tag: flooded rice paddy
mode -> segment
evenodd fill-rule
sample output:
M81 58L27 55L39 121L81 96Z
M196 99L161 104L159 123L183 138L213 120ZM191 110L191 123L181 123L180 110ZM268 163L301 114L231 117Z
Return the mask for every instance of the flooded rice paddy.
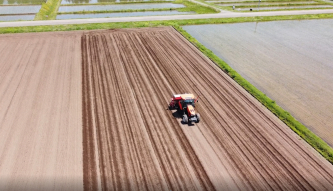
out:
M31 5L27 6L0 6L0 15L17 14L26 14L37 13L41 7L41 5Z
M26 4L42 4L42 3L47 1L45 0L0 0L0 5L18 5L23 4L21 5Z
M316 134L326 141L329 145L333 146L333 37L333 19L327 19L323 20L282 21L250 23L186 26L183 28L199 41L227 63L246 79L271 98L309 128Z
M236 11L271 11L275 10L296 9L328 9L333 8L333 4L331 5L323 3L325 2L318 1L308 0L310 1L302 0L261 0L260 4L259 1L247 0L209 0L208 3L213 3L218 6L220 6L223 10L227 7L232 8L234 9L233 5L234 6Z
M0 16L0 21L17 21L21 20L24 21L33 20L35 16L36 15L11 15L9 16Z
M259 8L255 6L256 7L250 8L236 8L237 11L249 11L251 9L254 11L266 10L270 10L287 9L300 9L317 8L333 8L333 6L331 5L311 5L309 6L285 6L277 7L279 6L273 7L259 7Z
M260 6L275 5L280 5L297 4L312 4L317 2L314 1L308 1L304 2L262 2L261 1ZM216 5L223 6L234 6L232 5L239 6L247 6L251 5L258 6L258 2L255 2L251 3L228 3L218 4Z
M204 2L213 3L227 3L242 2L246 2L244 1L248 2L252 0L208 0L210 1L206 1ZM267 0L263 0L260 2L264 2ZM259 2L257 1L252 1L255 2Z
M70 6L60 6L58 10L58 12L69 12L88 11L95 11L112 10L116 11L117 10L127 10L134 9L132 10L143 9L150 9L157 8L155 9L162 8L180 8L185 7L185 6L181 4L165 3L153 3L149 4L143 3L141 4L127 4L107 5L90 5Z
M56 19L73 19L92 18L104 18L119 17L123 17L142 16L153 16L168 15L172 15L191 14L196 14L193 12L181 12L174 10L170 11L154 11L136 12L117 13L108 13L90 14L65 14L57 15Z
M151 1L153 0L62 0L61 4L63 5L70 4L89 4L106 3L113 3L130 2ZM170 1L175 1L173 0L162 0L167 2Z
M209 0L204 2L213 3L239 3L237 2L242 3L255 3L260 1L258 0ZM261 0L261 3L265 2L270 3L276 2L277 3L282 3L287 2L291 3L300 2L317 2L319 1L309 0Z

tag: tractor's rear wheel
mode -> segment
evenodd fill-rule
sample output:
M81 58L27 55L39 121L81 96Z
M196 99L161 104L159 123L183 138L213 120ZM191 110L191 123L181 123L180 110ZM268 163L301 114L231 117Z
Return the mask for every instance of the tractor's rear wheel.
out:
M200 114L198 112L196 115L197 118L196 123L199 123L200 121Z
M188 124L188 119L187 115L183 115L183 117L182 122L186 124L187 122Z

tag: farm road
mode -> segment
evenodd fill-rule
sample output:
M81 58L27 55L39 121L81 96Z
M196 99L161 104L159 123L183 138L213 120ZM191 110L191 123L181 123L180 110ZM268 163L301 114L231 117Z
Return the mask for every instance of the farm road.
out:
M314 14L333 13L333 9L323 9L319 10L308 10L286 11L282 11L260 12L248 12L244 13L236 12L223 11L219 13L213 14L207 14L185 15L158 16L131 17L107 18L82 19L57 20L43 21L27 21L5 22L0 22L0 27L15 27L30 26L53 25L81 24L92 23L97 23L120 22L127 22L146 21L169 20L177 20L198 19L221 18L243 17L266 16L292 15Z
M95 190L99 188L106 190L118 189L123 190L272 190L333 190L333 166L296 135L293 131L272 114L176 31L170 27L162 28L126 29L85 32L82 38L83 116L84 190ZM192 126L183 125L175 112L166 109L172 93L192 92L201 96L196 108L201 115L201 122Z

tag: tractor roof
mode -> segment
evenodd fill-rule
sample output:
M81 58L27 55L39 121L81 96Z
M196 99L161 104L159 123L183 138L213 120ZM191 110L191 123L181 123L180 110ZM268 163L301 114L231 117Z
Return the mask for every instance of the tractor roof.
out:
M192 94L180 94L181 98L184 100L191 99L195 99L194 95Z
M183 99L181 100L195 99L194 95L193 94L189 94L185 93L187 94L179 94L173 95L173 98L176 100L180 100Z

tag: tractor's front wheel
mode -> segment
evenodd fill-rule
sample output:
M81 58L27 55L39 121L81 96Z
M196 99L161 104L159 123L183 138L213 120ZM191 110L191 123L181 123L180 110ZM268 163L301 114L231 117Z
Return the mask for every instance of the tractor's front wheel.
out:
M184 124L188 123L188 119L187 115L183 115L182 121Z
M199 123L200 119L200 114L198 112L196 115L197 118L196 123Z

